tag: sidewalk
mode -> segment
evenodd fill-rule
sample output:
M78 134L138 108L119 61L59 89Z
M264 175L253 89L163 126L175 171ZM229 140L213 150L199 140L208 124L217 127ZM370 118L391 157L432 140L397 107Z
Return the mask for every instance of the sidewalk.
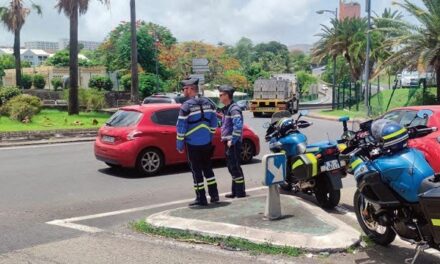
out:
M315 205L311 205L296 197L281 195L281 204L283 217L279 220L269 221L263 219L266 199L266 195L233 200L229 200L216 205L211 205L207 207L183 208L166 211L149 216L146 221L153 226L189 231L203 235L219 237L232 237L245 239L255 243L262 244L269 243L273 245L300 248L313 252L340 252L360 242L361 235L358 231L344 223Z

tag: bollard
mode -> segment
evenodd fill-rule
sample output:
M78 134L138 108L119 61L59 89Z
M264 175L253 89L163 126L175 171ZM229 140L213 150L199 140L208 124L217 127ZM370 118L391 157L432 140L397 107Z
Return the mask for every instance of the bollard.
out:
M282 153L278 153L276 154L268 154L263 157L263 164L265 171L265 178L263 184L268 187L268 191L264 216L264 220L276 220L282 217L280 196L278 184L285 182L286 168L286 156Z

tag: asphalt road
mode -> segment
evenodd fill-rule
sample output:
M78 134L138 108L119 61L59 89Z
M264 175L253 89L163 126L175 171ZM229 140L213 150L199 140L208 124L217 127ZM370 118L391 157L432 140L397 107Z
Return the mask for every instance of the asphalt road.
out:
M103 163L96 160L93 153L93 142L82 143L9 148L0 149L0 255L9 252L36 246L50 248L51 243L65 243L62 241L77 241L77 245L81 245L85 235L83 231L48 224L46 223L54 220L78 217L135 208L126 212L97 217L81 218L78 223L106 230L117 230L126 229L127 223L143 218L148 213L184 205L184 201L177 203L170 202L193 198L192 177L187 166L183 165L166 168L160 176L139 178L132 170L111 170ZM270 152L264 139L265 130L263 126L270 118L254 118L246 111L245 122L260 136L261 152L252 164L243 166L246 178L246 184L248 189L262 186L261 157ZM315 124L303 131L308 137L310 142L321 140L338 138L342 132L342 126L337 122L313 119L308 119ZM215 169L220 192L229 192L231 178L223 162L216 162ZM344 208L350 209L354 184L352 177L347 177L344 181L344 190L341 203ZM357 225L353 218L346 217L340 212L331 212L350 224ZM158 208L154 205L171 203ZM59 248L67 245L60 244Z
M44 224L48 221L138 207L184 199L193 197L190 171L185 165L168 168L158 177L138 178L134 172L130 170L113 171L103 163L95 160L93 153L93 142L86 143L51 145L5 149L0 149L1 176L0 199L0 253L79 235L82 232ZM254 118L247 112L245 122L257 132L261 140L261 152L253 164L244 166L247 188L257 187L261 186L262 177L260 160L263 155L269 153L267 145L264 141L265 130L263 126L270 118ZM334 138L341 134L341 125L330 121L312 120L315 124L304 131L312 142L319 139ZM230 187L230 177L223 163L217 162L215 172L218 179L220 191L227 192ZM107 226L122 224L128 222L123 216L112 220L102 219Z

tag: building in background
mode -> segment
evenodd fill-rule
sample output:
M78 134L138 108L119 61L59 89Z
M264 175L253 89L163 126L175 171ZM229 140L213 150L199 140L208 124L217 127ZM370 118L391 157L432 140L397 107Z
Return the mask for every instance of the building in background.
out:
M43 50L49 53L56 53L54 52L58 51L58 42L39 41L28 41L30 42L25 42L25 48L28 49L38 49Z
M30 63L32 67L40 66L49 56L51 54L41 49L20 49L21 59L22 61L26 61ZM0 48L0 55L5 54L14 56L13 55L13 49L11 48Z
M82 45L84 50L92 50L92 51L97 49L101 43L100 42L92 41L84 41L80 40L78 45ZM69 43L69 39L60 39L58 43L58 49L60 50L65 49L68 47Z
M69 39L61 39L57 42L43 41L31 41L25 42L25 48L28 49L37 49L46 51L48 53L54 53L60 50L66 49L68 47L69 43ZM79 41L79 44L86 50L96 50L99 46L101 44L100 42L90 41Z
M343 20L347 18L359 18L361 13L361 7L359 3L355 1L341 0L340 0L339 7L339 20Z

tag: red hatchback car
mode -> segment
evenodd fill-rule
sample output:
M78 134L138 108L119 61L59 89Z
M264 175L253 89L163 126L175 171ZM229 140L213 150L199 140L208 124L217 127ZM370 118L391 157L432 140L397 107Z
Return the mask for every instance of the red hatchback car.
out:
M440 106L438 104L433 106L415 106L405 107L394 109L388 112L381 117L383 118L393 120L399 123L404 126L411 125L409 126L425 125L429 127L437 127L440 131ZM409 140L409 146L418 149L423 152L426 158L437 174L440 172L440 132L438 131L423 137ZM434 113L429 118L425 119L420 118L416 115L419 110L430 110Z
M146 104L144 105L136 105L123 107L118 110L99 131L94 146L95 157L99 160L104 161L109 167L122 167L135 168L141 173L145 175L153 175L158 173L164 165L168 165L187 162L186 153L181 154L176 151L176 124L180 108L180 104ZM258 155L260 150L259 137L248 127L244 125L243 134L243 146L242 157L243 163L247 163L251 161L254 156ZM214 144L215 148L214 152L213 159L224 159L224 146L220 139L220 129L218 127L214 137Z

